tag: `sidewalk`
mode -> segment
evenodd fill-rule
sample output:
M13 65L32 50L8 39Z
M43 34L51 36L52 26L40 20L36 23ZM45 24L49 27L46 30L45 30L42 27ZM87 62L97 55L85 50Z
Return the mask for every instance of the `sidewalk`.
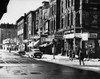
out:
M76 68L81 69L89 70L99 72L100 74L100 59L91 59L88 61L83 61L85 62L85 66L81 65L79 65L79 60L78 59L74 59L72 62L69 58L70 57L58 55L55 56L55 59L53 59L53 55L50 55L44 54L42 58L43 59L38 59L40 60L48 62L50 62L63 65Z

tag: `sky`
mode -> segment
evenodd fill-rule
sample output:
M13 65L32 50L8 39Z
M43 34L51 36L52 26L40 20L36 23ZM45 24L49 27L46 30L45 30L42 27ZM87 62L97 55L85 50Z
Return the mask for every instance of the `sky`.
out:
M43 1L50 1L48 0L10 0L10 1L7 7L7 13L4 14L0 21L0 25L2 23L8 23L13 24L11 23L15 24L18 19L22 16L24 16L24 13L27 13L32 10L34 11L35 10L40 6L41 6Z

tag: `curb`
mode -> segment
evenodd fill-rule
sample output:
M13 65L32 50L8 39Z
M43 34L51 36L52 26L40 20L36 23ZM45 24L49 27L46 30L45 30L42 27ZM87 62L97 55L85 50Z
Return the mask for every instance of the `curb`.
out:
M37 59L35 60L39 60L52 63L62 65L74 68L83 70L97 72L95 73L100 73L100 67L92 67L91 65L91 67L87 65L83 66L82 64L80 67L80 65L76 63L77 64L71 64L59 63L59 61L58 60L50 59L52 60L48 59L47 60L43 59ZM55 61L52 61L53 60ZM72 60L72 62L73 62L73 61Z

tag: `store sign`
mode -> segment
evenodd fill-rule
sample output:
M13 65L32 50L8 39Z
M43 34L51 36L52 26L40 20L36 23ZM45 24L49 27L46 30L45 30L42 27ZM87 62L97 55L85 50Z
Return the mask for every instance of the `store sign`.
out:
M74 34L68 34L64 35L65 40L66 39L69 39L74 38Z
M42 34L41 37L47 37L49 35L47 34Z
M100 40L98 40L98 43L100 47Z
M46 39L45 37L45 41L51 41L55 38L54 37L52 34L50 37L49 35Z
M64 37L61 35L55 35L55 38L58 39L62 39Z
M89 36L89 38L97 38L97 33L90 33Z
M88 39L88 33L83 33L81 36L83 41L87 41Z
M63 32L57 32L56 34L55 32L54 38L57 39L63 39Z
M20 35L24 33L23 29L20 29L17 33L17 35Z
M75 33L75 37L81 38L81 33Z

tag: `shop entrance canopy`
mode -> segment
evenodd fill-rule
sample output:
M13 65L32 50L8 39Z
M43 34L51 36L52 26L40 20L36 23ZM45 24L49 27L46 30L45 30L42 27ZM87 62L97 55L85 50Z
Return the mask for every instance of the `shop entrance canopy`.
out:
M33 41L27 46L30 47L38 47L40 44L40 40L36 40L38 41Z

